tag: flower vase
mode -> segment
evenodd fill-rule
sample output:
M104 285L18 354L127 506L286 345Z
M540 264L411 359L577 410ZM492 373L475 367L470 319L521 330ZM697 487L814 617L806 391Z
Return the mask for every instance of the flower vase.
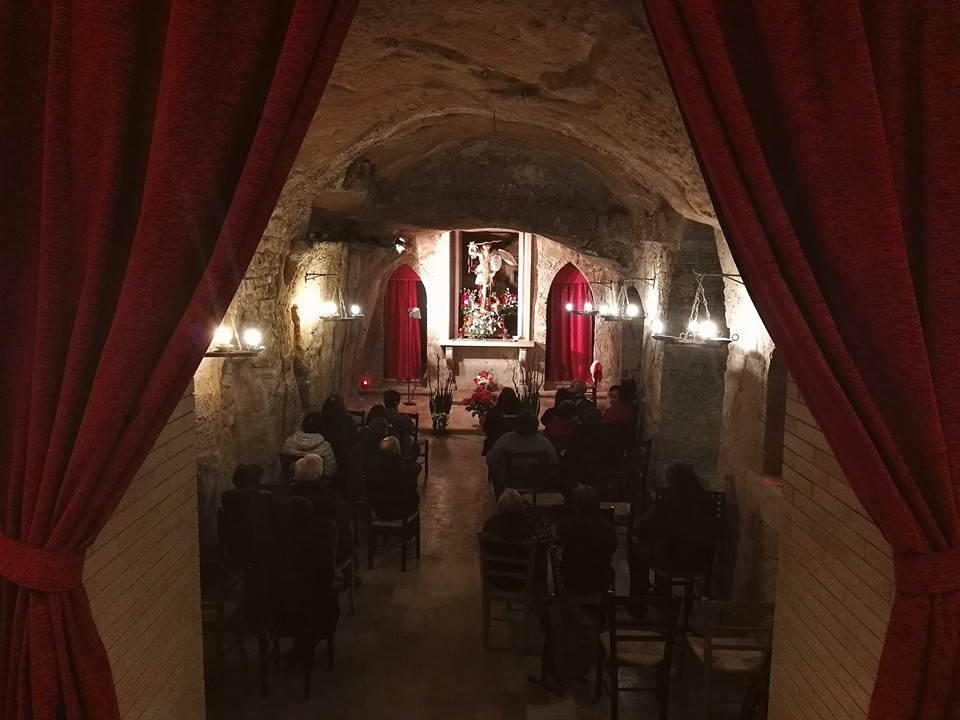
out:
M445 436L449 435L449 412L436 412L431 415L432 425L432 435L437 436Z

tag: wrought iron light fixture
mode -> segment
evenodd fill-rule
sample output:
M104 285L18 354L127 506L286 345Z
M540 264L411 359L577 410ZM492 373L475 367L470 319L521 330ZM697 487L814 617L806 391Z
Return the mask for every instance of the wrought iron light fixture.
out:
M653 339L667 343L687 345L717 345L728 344L739 339L738 335L734 333L724 335L716 323L712 320L703 285L703 278L708 277L718 277L730 279L743 284L739 275L719 273L701 273L693 271L697 279L697 284L686 329L677 335L670 335L665 333L664 323L659 319L654 322L651 327ZM700 319L701 307L705 317Z
M334 273L317 273L307 272L305 276L306 281L329 277L336 278L336 284L335 299L321 302L317 309L319 319L325 321L348 321L360 319L364 317L361 306L355 303L349 305L345 303L339 281L339 275Z
M638 282L649 283L652 288L655 278L627 278L620 282L600 282L591 284L610 290L606 294L616 296L604 299L613 302L603 301L598 306L586 301L581 308L577 308L571 303L567 303L565 307L566 311L574 315L598 317L602 320L618 322L640 320L644 319L646 315L640 302L631 302L628 297L627 288Z
M261 353L265 348L262 344L262 334L258 328L251 326L245 327L240 333L236 326L221 324L214 333L210 349L205 353L204 357L252 357Z

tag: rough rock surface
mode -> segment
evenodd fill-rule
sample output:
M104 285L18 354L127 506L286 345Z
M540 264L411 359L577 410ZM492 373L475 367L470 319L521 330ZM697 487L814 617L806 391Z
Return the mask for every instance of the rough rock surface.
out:
M354 393L366 358L380 354L383 285L400 260L389 246L391 232L414 231L421 237L454 228L509 228L545 236L573 250L544 257L546 274L567 260L617 276L657 278L653 286L639 285L647 322L622 332L621 368L639 379L646 392L648 434L656 437L661 460L684 457L733 480L730 498L734 511L725 586L766 584L771 577L770 498L755 488L765 430L763 416L770 343L742 286L729 281L712 289L711 308L750 342L707 357L664 347L649 337L653 319L685 322L692 296L689 269L735 271L722 237L690 221L716 226L715 216L640 4L634 0L488 0L479 4L445 0L363 0L311 127L254 260L228 314L227 322L260 326L267 349L255 359L205 359L196 375L201 518L208 531L219 496L237 462L259 462L272 474L281 440L296 427L304 409L318 405L329 392ZM313 322L299 308L313 289L328 294L338 281L348 303L359 302L369 314L362 322ZM305 243L309 231L323 232L336 226L343 243ZM621 339L600 334L597 344L607 353ZM336 274L339 278L307 282L306 272ZM755 537L764 546L737 564ZM361 235L381 239L381 247L354 242ZM430 280L432 261L424 257L418 271ZM534 334L546 334L540 318Z

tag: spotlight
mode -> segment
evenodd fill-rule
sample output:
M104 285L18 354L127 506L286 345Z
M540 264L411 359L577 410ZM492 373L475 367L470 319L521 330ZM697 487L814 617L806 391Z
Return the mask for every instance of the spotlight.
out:
M398 237L394 244L394 248L398 254L402 254L407 248L407 242L402 236L398 236Z

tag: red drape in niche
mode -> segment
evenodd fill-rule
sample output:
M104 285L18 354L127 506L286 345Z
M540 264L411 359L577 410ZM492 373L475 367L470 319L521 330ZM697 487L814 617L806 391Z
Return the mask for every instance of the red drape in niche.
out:
M777 2L646 0L648 13L725 232L752 298L855 491L893 548L897 590L870 710L870 718L960 718L960 371L960 244L956 236L960 221L960 82L960 15L954 2L921 3L784 0Z
M0 281L4 305L4 341L0 361L0 707L3 720L107 720L119 718L110 667L81 583L84 553L104 526L187 386L257 246L318 103L354 11L355 0L264 0L240 3L153 2L129 4L73 2L7 3L0 6L0 197Z
M418 296L417 289L420 279L416 272L408 265L400 265L391 276L386 289L384 308L384 348L383 367L384 377L402 380L410 380L419 379L422 374L422 357L420 320L409 317L409 308L418 307Z
M557 274L551 286L547 304L547 341L546 368L547 380L564 381L576 379L589 380L589 367L593 359L593 321L589 316L573 315L565 309L568 302L575 308L582 309L585 302L592 302L592 293L588 281L574 265L567 263Z

